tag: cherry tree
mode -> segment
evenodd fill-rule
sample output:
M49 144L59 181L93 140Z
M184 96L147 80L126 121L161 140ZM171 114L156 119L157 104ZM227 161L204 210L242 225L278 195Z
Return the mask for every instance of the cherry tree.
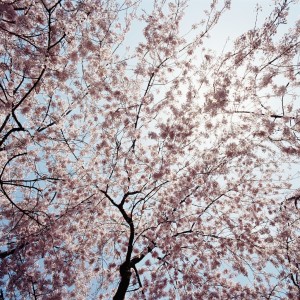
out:
M293 0L277 0L264 20L258 7L255 25L235 40L231 47L218 54L205 45L222 16L230 9L230 1L212 1L207 6L202 19L187 30L183 24L188 1L96 0L77 1L67 0L2 0L0 4L0 155L0 299L297 299L300 295L300 230L299 211L300 189L294 181L300 153L299 57L300 45L300 20L292 21L288 13L300 4Z

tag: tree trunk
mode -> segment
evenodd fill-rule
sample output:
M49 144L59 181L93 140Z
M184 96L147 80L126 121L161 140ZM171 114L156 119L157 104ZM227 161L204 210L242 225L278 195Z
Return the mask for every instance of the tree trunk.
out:
M120 272L121 280L118 287L117 291L113 298L113 300L121 300L125 299L125 295L129 285L131 276L130 264L128 262L124 262L120 267Z

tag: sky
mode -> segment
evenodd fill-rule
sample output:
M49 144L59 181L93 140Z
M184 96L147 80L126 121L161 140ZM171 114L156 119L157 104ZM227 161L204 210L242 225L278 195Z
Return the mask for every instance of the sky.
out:
M261 9L257 18L258 24L262 24L265 18L271 10L274 4L275 0L232 0L230 10L225 12L220 19L216 27L212 30L210 39L207 45L211 47L214 51L221 52L227 40L231 41L248 30L254 27L256 19L257 5L258 2ZM191 23L196 22L203 16L203 10L209 7L211 0L190 0L189 6L186 12L185 26L188 27ZM290 19L294 21L300 18L300 2L298 8L290 11ZM221 5L224 1L219 1ZM283 26L289 27L289 24ZM229 48L230 43L228 45Z

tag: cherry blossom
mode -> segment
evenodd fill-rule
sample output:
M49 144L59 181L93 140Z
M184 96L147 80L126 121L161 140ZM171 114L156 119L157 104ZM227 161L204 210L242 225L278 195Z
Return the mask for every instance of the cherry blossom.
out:
M188 30L183 26L189 4L187 0L123 1L20 0L14 1L2 0L0 7L0 299L298 299L300 295L300 226L299 217L300 197L299 180L300 134L299 78L300 20L293 21L288 12L298 7L297 1L276 0L265 19L237 37L231 47L218 54L207 46L209 36L233 4L228 1L210 1L197 24L191 24Z

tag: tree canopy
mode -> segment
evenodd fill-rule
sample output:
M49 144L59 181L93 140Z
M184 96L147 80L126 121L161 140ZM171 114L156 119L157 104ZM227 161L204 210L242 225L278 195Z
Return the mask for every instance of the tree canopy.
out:
M300 22L289 17L290 10L299 9L299 2L292 0L276 0L264 19L259 7L252 27L219 53L210 49L207 43L219 21L230 8L231 2L213 0L199 12L198 23L183 26L189 2L185 0L110 0L17 0L1 0L0 6L0 299L270 299L300 299L300 251L299 188L300 122L299 84Z

